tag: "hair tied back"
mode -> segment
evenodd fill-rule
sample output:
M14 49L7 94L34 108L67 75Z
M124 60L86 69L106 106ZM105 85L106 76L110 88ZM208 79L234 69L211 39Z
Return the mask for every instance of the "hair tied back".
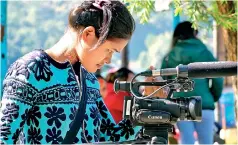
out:
M95 3L94 1L93 6L101 10L103 10L102 6L103 8L103 4L110 5L111 3L111 1L109 0L95 0Z

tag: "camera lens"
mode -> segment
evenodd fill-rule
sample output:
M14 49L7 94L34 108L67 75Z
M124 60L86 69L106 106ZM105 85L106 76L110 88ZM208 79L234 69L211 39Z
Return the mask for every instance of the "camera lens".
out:
M201 109L202 111L201 97L199 96L195 96L197 97L194 97L190 100L188 105L189 113L191 117L192 120L200 121L202 116L202 112Z

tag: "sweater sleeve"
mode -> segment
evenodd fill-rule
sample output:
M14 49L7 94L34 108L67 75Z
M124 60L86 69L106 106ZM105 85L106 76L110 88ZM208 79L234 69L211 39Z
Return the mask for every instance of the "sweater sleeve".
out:
M168 68L168 59L167 61L168 57L167 55L162 61L161 68L160 66L161 69Z
M223 78L213 78L212 81L212 86L210 90L214 98L215 103L217 101L218 101L222 93L223 88L223 84L224 80Z
M26 142L23 140L25 139L24 135L21 134L21 130L23 129L26 119L27 114L29 113L33 106L33 102L32 98L36 93L33 88L26 83L19 80L12 78L14 79L8 79L4 80L3 93L0 110L0 140L2 143L9 144L14 144L18 143L19 140L21 144L22 143ZM21 135L23 136L19 138L20 134Z
M119 142L131 140L135 140L135 139L141 128L140 126L133 127L131 121L126 119L121 121L117 124L115 122L112 116L105 105L102 99L103 98L98 98L97 102L96 102L100 112L102 119L102 123L100 129L100 141L105 142L103 141L110 142Z
M9 69L3 82L3 92L1 100L0 111L0 143L11 144L25 143L26 137L23 133L22 129L23 129L26 122L30 124L30 120L27 119L28 114L35 109L38 109L33 107L34 97L36 94L37 96L37 91L32 85L29 81L29 77L30 73L26 67L23 63L22 63L17 62L13 63ZM40 123L36 120L31 120L32 121L34 122L36 126Z
M224 78L214 78L210 79L212 80L212 85L210 89L212 95L213 95L215 103L217 101L218 101L222 93L223 88ZM210 51L207 51L207 55L205 56L207 56L207 60L205 61L217 61L217 60L212 54Z

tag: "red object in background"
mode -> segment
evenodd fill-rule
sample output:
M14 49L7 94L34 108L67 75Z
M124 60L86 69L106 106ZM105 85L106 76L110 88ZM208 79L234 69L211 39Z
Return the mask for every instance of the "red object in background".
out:
M113 87L113 83L107 83L107 94L105 98L104 97L104 101L106 105L113 117L116 123L118 123L123 119L122 115L123 117L123 109L124 97L126 96L130 96L130 94L126 92L121 92L115 93Z
M181 139L180 138L180 134L179 129L177 129L176 127L175 132L174 138L177 140Z
M106 81L102 78L98 78L98 81L100 85L100 93L103 98L105 98L106 94L107 94Z

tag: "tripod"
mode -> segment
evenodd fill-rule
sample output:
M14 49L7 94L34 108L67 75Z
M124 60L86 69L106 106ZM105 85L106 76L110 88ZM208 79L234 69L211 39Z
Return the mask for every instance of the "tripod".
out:
M143 126L143 130L142 130L141 134L135 142L132 143L134 144L148 144L146 145L155 144L168 144L168 132L172 132L173 130L173 126L170 124L161 124L157 125L147 125Z
M168 144L168 132L172 132L173 130L173 125L171 124L157 124L155 125L147 125L143 126L142 130L141 131L138 135L136 139L134 140L127 141L117 142L117 144L132 144L130 145L139 144L145 144L149 145L156 144ZM98 142L100 143L95 143L98 144L116 144L112 142Z

